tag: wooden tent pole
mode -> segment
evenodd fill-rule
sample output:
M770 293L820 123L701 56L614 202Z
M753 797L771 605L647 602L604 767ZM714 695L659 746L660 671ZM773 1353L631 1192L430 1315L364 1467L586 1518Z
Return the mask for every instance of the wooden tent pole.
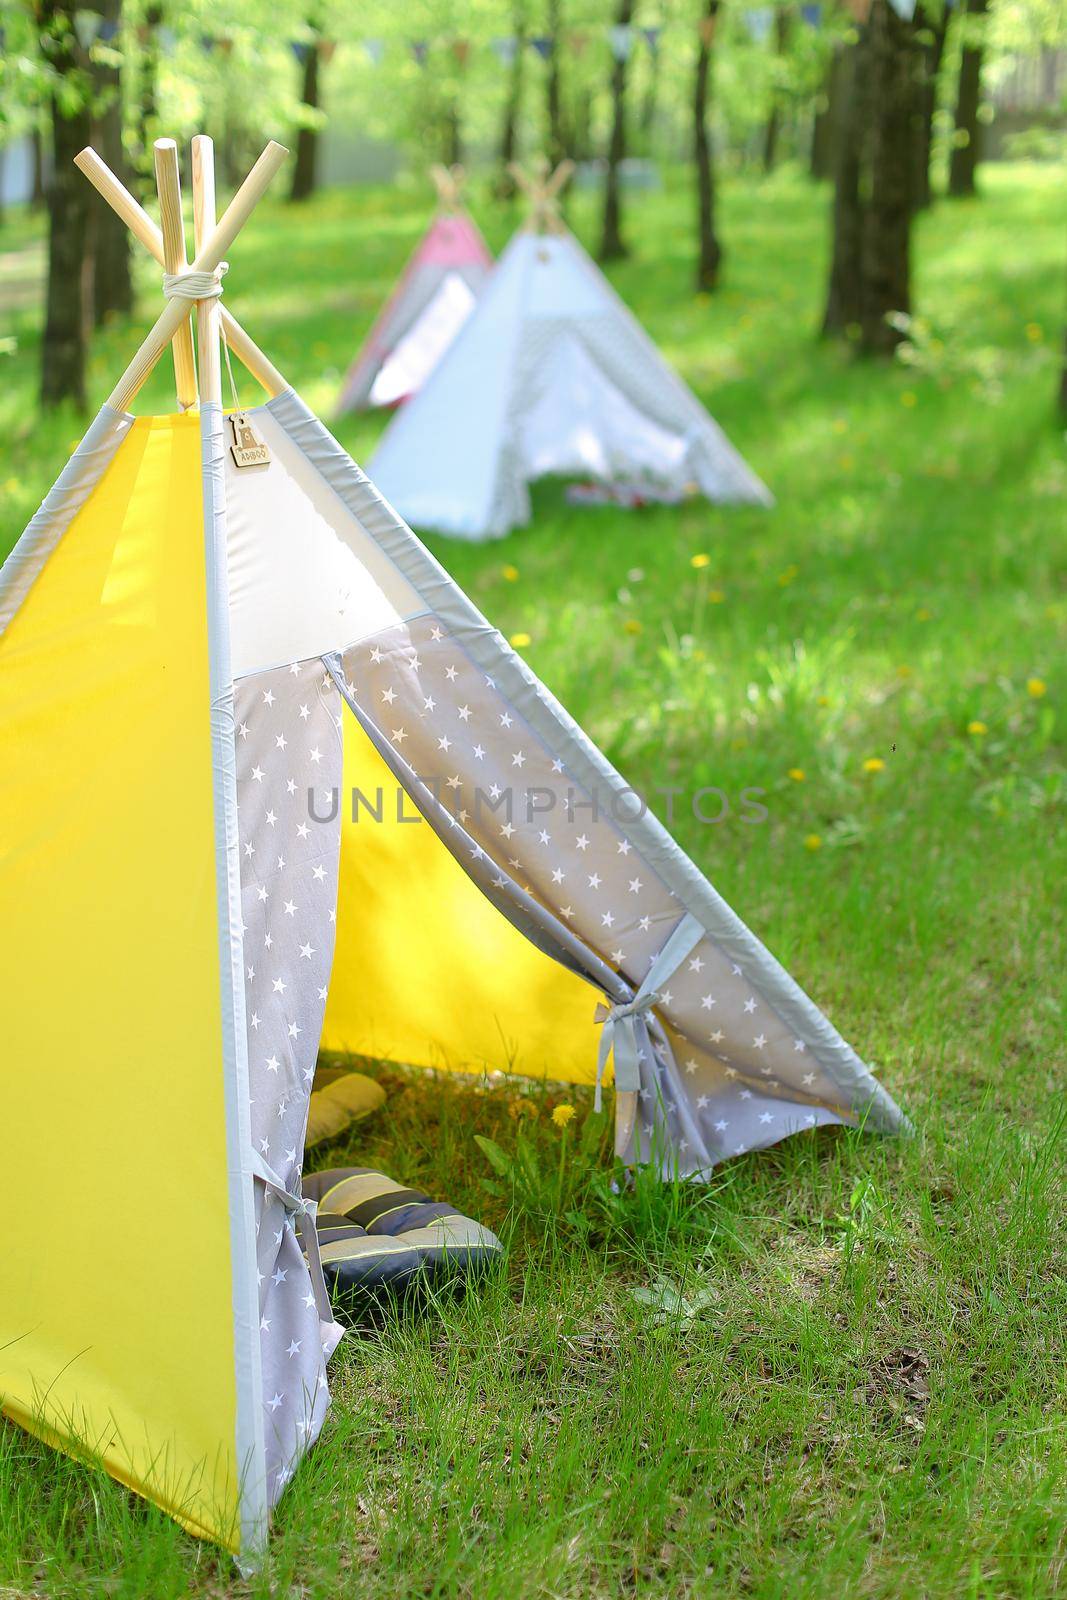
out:
M123 220L160 266L164 266L164 250L162 233L143 208L93 149L87 148L75 156L75 163L102 197ZM281 393L289 386L284 377L245 331L243 327L223 303L221 309L222 331L231 350L271 397Z
M173 139L161 138L154 143L154 167L159 201L165 270L172 274L186 270L187 258L177 146ZM184 411L195 405L198 397L197 380L191 324L188 318L179 326L172 342L178 405Z
M234 197L223 216L195 257L190 269L198 272L215 270L287 155L286 148L271 140ZM114 409L126 411L188 312L189 302L173 298L167 304L112 392L108 402Z
M220 357L221 318L219 302L216 298L197 301L197 345L200 361L200 398L202 404L222 404ZM195 248L198 254L216 224L215 178L213 142L209 136L199 135L192 139L192 170Z

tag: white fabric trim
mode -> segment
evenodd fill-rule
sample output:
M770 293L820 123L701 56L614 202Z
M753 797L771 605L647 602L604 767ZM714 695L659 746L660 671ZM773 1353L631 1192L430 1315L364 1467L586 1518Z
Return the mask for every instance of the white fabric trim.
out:
M210 403L201 409L202 460L212 741L222 1029L222 1064L225 1098L233 1288L236 1401L236 1459L240 1475L240 1562L248 1568L257 1563L266 1548L268 1519L256 1249L247 1050L233 696L230 654L223 418L220 406Z

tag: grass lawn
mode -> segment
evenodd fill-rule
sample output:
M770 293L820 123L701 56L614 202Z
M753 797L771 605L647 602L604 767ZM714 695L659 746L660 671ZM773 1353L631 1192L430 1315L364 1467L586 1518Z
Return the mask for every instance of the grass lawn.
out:
M455 1202L505 1234L509 1264L481 1293L393 1318L340 1347L331 1420L279 1509L268 1572L246 1585L223 1559L109 1481L0 1423L0 1595L95 1596L552 1596L1045 1597L1067 1592L1064 1419L1064 751L1067 465L1051 411L1063 310L1063 230L1054 171L985 170L982 201L940 205L917 224L916 301L928 323L920 368L866 366L814 341L825 274L827 194L789 177L724 191L725 283L710 301L691 294L689 197L682 186L632 201L628 223L637 250L612 278L778 499L773 512L690 506L633 513L567 508L558 485L538 489L532 527L481 548L433 540L435 551L506 634L528 634L527 658L639 789L764 788L768 822L701 825L679 805L674 831L717 886L864 1055L917 1123L908 1143L829 1130L726 1164L707 1190L650 1187L616 1197L595 1167L568 1162L564 1197L491 1193L476 1131L514 1148L519 1120L554 1175L561 1137L547 1115L562 1093L539 1085L382 1076L394 1091L378 1120L325 1152L325 1165L372 1161ZM241 239L227 286L242 320L327 421L343 370L426 220L426 195L416 190L328 193L300 210L265 204ZM18 348L0 356L0 554L7 550L58 471L80 426L36 417L38 227L16 217L0 235L0 292ZM157 310L156 270L145 268L139 317L96 341L90 387L99 403ZM339 427L342 442L365 460L382 420L362 417ZM476 204L492 246L502 246L514 218ZM166 364L142 403L170 405ZM591 202L579 196L571 222L593 238Z

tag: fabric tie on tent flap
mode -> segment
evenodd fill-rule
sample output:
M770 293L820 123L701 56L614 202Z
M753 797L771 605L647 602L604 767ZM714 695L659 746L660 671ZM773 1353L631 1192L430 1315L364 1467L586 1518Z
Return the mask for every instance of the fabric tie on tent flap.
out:
M253 1146L251 1164L254 1173L278 1199L289 1214L295 1217L296 1230L308 1265L314 1297L320 1320L327 1323L334 1322L334 1315L321 1264L316 1225L317 1202L287 1190L283 1180Z
M609 1055L614 1055L615 1085L617 1091L638 1091L640 1087L640 1044L637 1030L657 1002L661 999L660 988L666 983L704 935L704 927L697 918L687 913L655 958L645 979L631 1000L609 1006L597 1005L594 1021L603 1025L598 1052L594 1105L598 1113L602 1108L602 1082Z
M228 263L223 261L212 271L194 271L187 269L174 273L164 273L162 281L164 297L168 300L176 298L194 301L218 298L223 292L221 279L228 269Z

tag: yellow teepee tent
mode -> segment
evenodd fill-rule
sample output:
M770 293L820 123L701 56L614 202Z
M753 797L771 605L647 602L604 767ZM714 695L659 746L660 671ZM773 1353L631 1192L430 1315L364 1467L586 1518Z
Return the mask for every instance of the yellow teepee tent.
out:
M0 1247L0 1404L7 1414L66 1449L84 1450L190 1527L253 1560L266 1539L269 1511L322 1426L330 1398L326 1365L340 1334L323 1287L311 1205L300 1194L304 1133L319 1041L415 1065L511 1069L597 1085L613 1058L618 1153L698 1178L722 1159L828 1121L898 1129L902 1116L848 1045L725 904L599 752L439 566L219 302L223 258L285 153L271 144L216 223L210 140L193 144L195 256L187 266L175 144L156 145L161 231L90 151L78 163L164 268L167 306L0 573L0 996L6 1028L0 1075L8 1189L32 1202L33 1227L9 1226ZM136 418L128 407L172 340L180 411ZM268 391L264 405L223 413L220 336Z

